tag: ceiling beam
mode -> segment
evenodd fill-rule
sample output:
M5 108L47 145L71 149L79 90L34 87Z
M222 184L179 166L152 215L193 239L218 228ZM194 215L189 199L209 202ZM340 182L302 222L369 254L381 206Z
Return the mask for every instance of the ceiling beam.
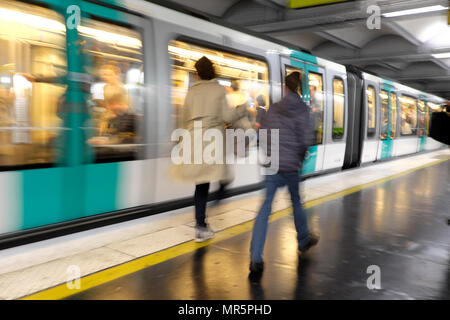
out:
M323 31L319 31L314 33L319 36L335 43L344 47L354 50L360 50L361 48L355 45L331 34L327 32Z
M382 20L384 25L385 25L391 29L396 33L412 44L416 46L421 46L422 42L413 35L406 30L395 22L394 21Z
M268 0L251 0L254 2L265 6L276 10L283 10L283 11L287 9L287 7L279 4L275 2Z
M435 62L436 59L431 55L436 52L428 51L426 52L419 52L415 53L405 52L401 52L393 53L382 55L379 54L370 56L364 56L360 55L344 57L334 57L330 56L330 58L341 64L354 63L364 63L381 62L383 63L387 61L400 61L404 62L406 61L410 62L417 61L431 61ZM450 68L446 65L440 63L442 62L438 62L439 66L443 67L445 70Z
M396 77L397 80L402 81L408 81L427 80L450 80L450 73L445 74L447 75L422 75L406 76L402 76Z

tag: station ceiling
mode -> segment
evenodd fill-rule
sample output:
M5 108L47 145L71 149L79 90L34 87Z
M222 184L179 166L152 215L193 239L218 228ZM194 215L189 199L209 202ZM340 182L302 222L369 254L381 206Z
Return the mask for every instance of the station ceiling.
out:
M298 5L322 2L329 2L334 0L165 0L189 8L206 15L221 19L233 24L256 31L305 48L315 55L344 64L353 64L384 77L396 80L407 85L450 99L450 27L448 23L448 0L338 0L333 3L294 9ZM378 7L381 15L379 27L376 22Z

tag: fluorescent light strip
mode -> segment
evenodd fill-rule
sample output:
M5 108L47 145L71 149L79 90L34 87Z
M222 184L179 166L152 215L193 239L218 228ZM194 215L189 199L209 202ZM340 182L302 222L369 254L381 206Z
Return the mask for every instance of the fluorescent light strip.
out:
M65 32L65 25L62 23L55 20L46 18L39 16L16 11L3 8L0 8L0 19L3 20L16 22L35 27L42 29L60 32Z
M435 58L442 59L450 58L450 52L446 52L448 53L443 53L433 54L431 55Z
M142 44L139 39L114 33L109 32L88 27L79 25L77 29L82 34L93 37L100 41L123 46L135 48L141 48Z
M51 19L18 11L0 8L0 20L10 21L27 25L41 29L59 32L65 32L66 30L65 25L58 21ZM100 41L133 48L142 48L142 43L139 39L131 37L83 26L78 26L78 31L82 34L96 38Z
M448 8L441 5L436 5L434 6L424 7L420 8L405 10L393 12L385 13L381 14L385 17L394 17L408 15L423 13L436 11L447 10Z
M205 56L212 61L222 64L228 65L237 68L245 70L255 70L260 72L264 72L267 70L264 67L246 63L234 60L228 59L223 58L208 54L204 54L200 52L181 48L169 45L169 52L177 54L181 56L186 56L197 60L204 56Z

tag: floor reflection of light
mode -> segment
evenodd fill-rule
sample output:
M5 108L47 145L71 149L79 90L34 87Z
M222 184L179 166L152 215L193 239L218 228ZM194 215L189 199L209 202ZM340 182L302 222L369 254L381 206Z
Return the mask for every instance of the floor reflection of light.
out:
M375 203L373 215L373 220L372 220L374 228L376 232L381 232L383 229L383 221L387 213L385 212L386 208L386 200L387 202L385 189L381 187L380 187L376 189L375 196Z

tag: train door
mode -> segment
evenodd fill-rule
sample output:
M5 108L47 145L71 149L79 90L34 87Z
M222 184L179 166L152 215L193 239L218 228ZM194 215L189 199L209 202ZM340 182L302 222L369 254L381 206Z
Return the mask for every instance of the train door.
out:
M417 118L417 124L418 130L417 128L418 135L417 148L417 152L420 152L425 150L426 144L426 117L427 109L426 98L422 96L421 96L418 101Z
M327 71L327 89L328 103L325 111L324 132L324 153L322 170L334 169L343 167L345 155L347 130L346 129L348 125L348 105L346 97L347 95L347 82L346 73L340 73L331 69ZM353 134L360 134L356 132Z
M323 68L305 63L299 60L291 58L292 59L282 58L283 71L283 78L290 73L296 71L300 72L302 75L302 98L311 108L312 121L314 122L314 143L308 150L303 165L302 173L305 174L311 173L322 170L324 153L323 142L324 107L325 105L325 89L324 72Z
M154 163L150 160L156 157L156 145L154 141L157 131L157 123L154 116L147 116L156 114L157 108L154 98L147 96L154 93L144 88L155 84L152 48L152 26L150 21L139 17L86 1L80 3L83 14L77 34L77 41L83 45L81 59L82 66L80 71L91 77L90 93L85 100L89 121L79 127L84 131L84 139L80 140L78 150L88 149L92 158L83 166L84 184L75 187L85 191L79 205L83 207L83 215L87 216L115 211L151 203L154 192Z
M394 141L397 136L397 96L395 91L393 87L387 85L383 85L380 93L381 107L380 136L380 143L378 149L377 159L387 159L391 158L394 154Z
M363 143L361 161L363 163L376 161L379 141L377 138L377 132L378 114L380 114L376 111L380 109L379 104L379 89L375 81L367 79L365 79L363 96L364 98L363 107L365 111L363 120L364 124L362 125L363 131L363 135L364 139Z

